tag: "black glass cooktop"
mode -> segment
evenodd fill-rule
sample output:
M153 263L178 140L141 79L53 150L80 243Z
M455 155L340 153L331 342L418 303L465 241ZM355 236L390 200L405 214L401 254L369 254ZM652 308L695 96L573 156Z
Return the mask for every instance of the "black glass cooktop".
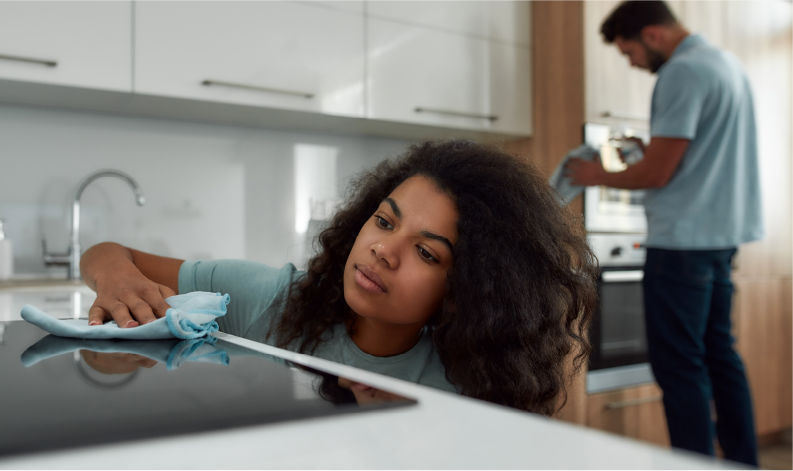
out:
M213 338L206 340L83 340L55 337L24 321L6 322L0 333L0 403L3 409L0 424L0 456L38 451L190 433L244 426L413 405L416 401Z

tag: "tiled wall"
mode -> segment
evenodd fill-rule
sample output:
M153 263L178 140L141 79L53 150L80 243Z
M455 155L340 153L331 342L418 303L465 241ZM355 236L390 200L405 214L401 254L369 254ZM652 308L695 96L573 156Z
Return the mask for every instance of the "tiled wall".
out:
M14 242L15 274L65 276L65 268L45 268L42 260L41 239L46 238L50 251L65 251L69 243L72 193L82 178L95 171L108 168L125 171L138 181L147 199L146 206L137 207L129 187L119 179L103 178L92 183L82 195L82 249L102 241L114 241L155 254L190 259L244 258L276 266L289 262L300 264L305 258L305 237L295 231L295 146L305 144L335 149L338 195L342 195L351 175L388 157L399 154L409 145L407 141L364 137L254 129L28 108L0 106L0 218L5 218L6 235Z

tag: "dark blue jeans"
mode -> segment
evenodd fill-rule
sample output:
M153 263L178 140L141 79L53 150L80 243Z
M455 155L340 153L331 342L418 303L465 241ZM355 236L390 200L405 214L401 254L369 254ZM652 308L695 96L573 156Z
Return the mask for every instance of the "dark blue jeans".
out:
M649 358L655 378L663 391L663 399L672 447L714 455L714 429L711 400L716 414L715 433L727 459L757 466L757 447L750 391L741 359L733 347L730 314L734 289L730 279L731 261L737 250L669 250L648 248L643 286Z

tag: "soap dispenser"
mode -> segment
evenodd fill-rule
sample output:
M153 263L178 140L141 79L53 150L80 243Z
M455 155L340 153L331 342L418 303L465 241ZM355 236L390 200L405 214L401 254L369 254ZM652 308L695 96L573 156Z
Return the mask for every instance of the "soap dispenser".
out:
M13 254L12 241L6 238L4 230L4 220L0 218L0 280L6 280L10 279L13 273Z

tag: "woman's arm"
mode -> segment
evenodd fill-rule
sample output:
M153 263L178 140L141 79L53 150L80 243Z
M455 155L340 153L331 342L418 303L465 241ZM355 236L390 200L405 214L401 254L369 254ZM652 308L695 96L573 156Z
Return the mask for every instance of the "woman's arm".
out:
M169 306L164 299L178 292L178 276L183 260L157 256L124 247L114 243L103 243L91 247L81 258L81 273L87 285L97 293L97 298L89 312L89 325L98 325L107 320L114 320L122 328L133 327L150 322L164 316Z

